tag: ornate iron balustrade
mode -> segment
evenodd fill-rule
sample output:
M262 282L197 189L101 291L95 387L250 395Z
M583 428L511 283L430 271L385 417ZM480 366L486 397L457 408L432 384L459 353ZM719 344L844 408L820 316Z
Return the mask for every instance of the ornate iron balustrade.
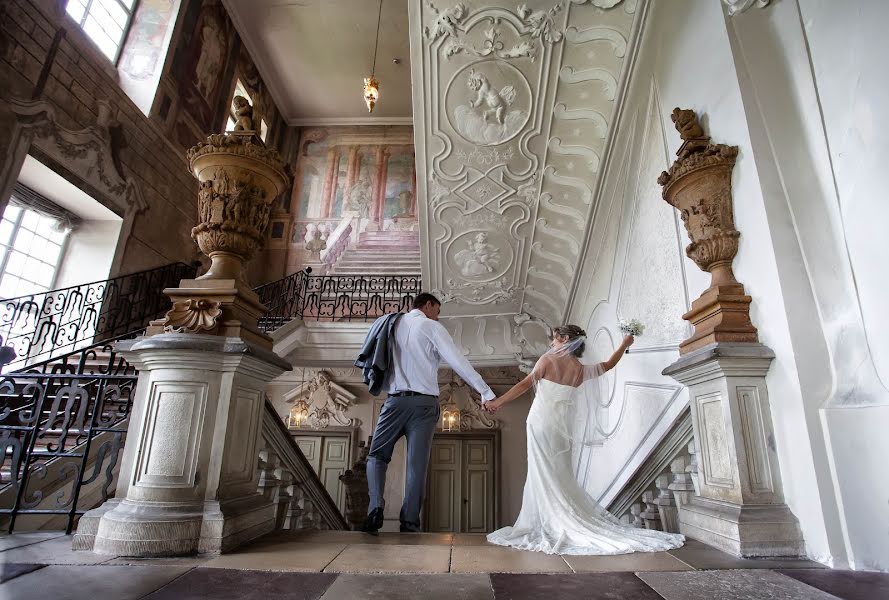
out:
M17 356L6 366L5 371L15 370L101 340L131 333L144 328L150 320L162 316L169 308L169 299L162 293L164 288L177 286L181 279L195 277L197 268L179 262L155 269L148 270L106 280L0 301L0 334L6 344L15 350Z
M420 276L383 275L311 275L311 267L282 279L259 287L255 289L261 300L269 309L266 315L259 321L260 328L266 331L272 331L294 318L323 321L371 321L386 313L410 310L414 298L422 291L422 280Z
M86 510L79 507L83 486L95 485L103 501L109 497L120 452L123 448L137 375L134 368L115 354L110 342L81 350L35 367L32 371L8 374L0 378L0 514L8 519L7 528L11 533L20 515L66 515L66 533L71 533L75 519Z

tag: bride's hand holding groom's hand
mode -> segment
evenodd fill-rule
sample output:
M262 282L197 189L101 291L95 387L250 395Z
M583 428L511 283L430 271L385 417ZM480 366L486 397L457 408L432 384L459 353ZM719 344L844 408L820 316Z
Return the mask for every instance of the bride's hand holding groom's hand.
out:
M495 398L495 399L487 402L482 405L483 410L490 413L494 413L500 408L502 404L499 400L499 398Z

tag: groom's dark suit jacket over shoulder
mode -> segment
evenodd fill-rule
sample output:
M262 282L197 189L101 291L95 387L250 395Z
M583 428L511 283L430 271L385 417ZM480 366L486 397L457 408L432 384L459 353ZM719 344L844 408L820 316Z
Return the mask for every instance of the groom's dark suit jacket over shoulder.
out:
M390 313L379 318L372 324L358 357L354 364L358 368L362 369L364 380L368 387L371 394L377 396L380 392L388 371L392 354L391 349L394 342L394 330L404 313Z

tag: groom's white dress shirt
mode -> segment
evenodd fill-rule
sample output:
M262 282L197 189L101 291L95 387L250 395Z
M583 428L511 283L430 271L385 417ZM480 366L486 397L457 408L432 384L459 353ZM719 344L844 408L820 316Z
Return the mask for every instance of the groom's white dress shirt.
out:
M414 309L399 320L395 330L395 344L392 361L384 388L390 393L411 391L434 396L439 396L438 375L438 367L441 362L446 363L468 384L481 394L482 402L493 400L496 396L456 346L450 335L442 324L425 316L420 310Z

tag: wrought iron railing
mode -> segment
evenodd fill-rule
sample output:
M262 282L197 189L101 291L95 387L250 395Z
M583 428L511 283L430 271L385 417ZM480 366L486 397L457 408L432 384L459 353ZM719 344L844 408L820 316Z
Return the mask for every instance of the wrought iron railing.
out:
M117 337L144 328L150 320L162 316L169 308L169 299L162 293L165 288L177 286L181 279L196 276L196 266L174 263L156 269L148 270L106 280L15 298L0 300L0 332L5 344L15 350L16 356L4 370L8 372L72 351L97 341Z
M386 313L409 310L416 295L422 291L422 276L384 275L311 275L311 268L307 269L255 289L261 300L269 309L259 324L264 331L272 331L293 319L328 321L370 321Z
M137 376L134 368L114 352L112 341L84 349L35 367L32 371L7 374L0 379L0 515L9 522L3 524L11 534L21 515L65 515L66 532L70 534L76 517L97 504L94 497L84 509L80 504L82 491L88 486L105 501L110 495L120 451L124 444Z

